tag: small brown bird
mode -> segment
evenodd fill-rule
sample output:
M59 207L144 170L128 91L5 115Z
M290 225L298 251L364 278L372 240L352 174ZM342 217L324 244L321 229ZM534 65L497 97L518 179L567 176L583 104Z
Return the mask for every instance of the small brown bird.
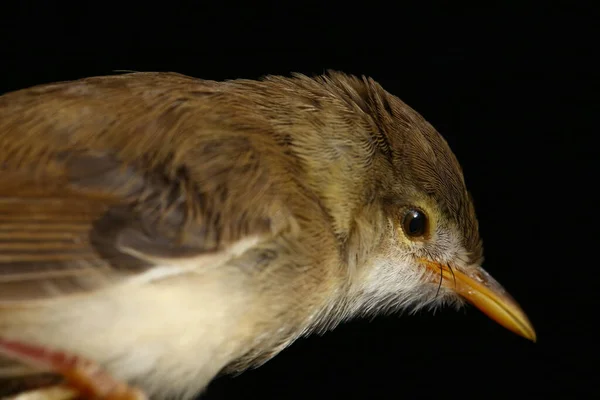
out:
M41 391L48 399L77 397L117 399L197 395L219 372L239 371L265 362L301 336L330 329L350 317L409 307L416 308L468 301L515 333L535 341L534 329L516 302L481 267L482 249L475 212L459 164L444 139L421 116L370 78L359 78L333 72L313 79L299 74L291 78L269 76L261 80L206 81L171 73L133 73L38 86L0 96L0 356L5 359L1 374L11 379L52 373L66 380Z

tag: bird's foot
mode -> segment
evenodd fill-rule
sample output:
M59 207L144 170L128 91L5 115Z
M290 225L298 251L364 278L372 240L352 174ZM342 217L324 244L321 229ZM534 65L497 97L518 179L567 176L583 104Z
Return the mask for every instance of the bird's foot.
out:
M141 391L115 379L95 363L77 356L60 351L54 351L46 348L17 341L0 338L0 354L33 367L61 375L65 379L63 384L24 392L2 400L72 400L77 399L94 400L98 399L107 400L146 400L147 396Z

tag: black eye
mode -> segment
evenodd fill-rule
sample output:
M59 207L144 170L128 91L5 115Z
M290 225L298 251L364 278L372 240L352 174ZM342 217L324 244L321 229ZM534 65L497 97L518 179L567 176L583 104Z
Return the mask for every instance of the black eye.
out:
M417 209L409 209L404 217L403 224L404 233L411 237L417 237L425 235L427 231L427 219L425 214L421 211Z

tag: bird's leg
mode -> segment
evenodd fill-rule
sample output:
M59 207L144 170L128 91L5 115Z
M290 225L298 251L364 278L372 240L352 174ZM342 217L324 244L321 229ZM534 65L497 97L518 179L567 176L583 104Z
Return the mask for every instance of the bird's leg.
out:
M64 379L64 383L58 385L22 393L8 399L11 400L60 400L83 399L93 400L97 399L110 400L144 400L148 397L138 389L131 387L124 383L117 381L95 363L77 356L60 351L54 351L46 348L17 341L0 338L0 354L33 367L61 375Z

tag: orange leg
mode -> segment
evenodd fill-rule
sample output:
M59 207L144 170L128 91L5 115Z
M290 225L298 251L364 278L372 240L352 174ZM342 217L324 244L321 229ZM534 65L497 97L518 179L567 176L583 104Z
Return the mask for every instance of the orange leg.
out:
M54 386L20 394L10 400L57 400L80 399L95 400L99 399L106 400L146 400L147 396L141 391L116 380L99 367L96 363L64 352L50 350L46 348L17 341L0 338L0 354L34 367L58 374L64 377L65 383L59 386Z

